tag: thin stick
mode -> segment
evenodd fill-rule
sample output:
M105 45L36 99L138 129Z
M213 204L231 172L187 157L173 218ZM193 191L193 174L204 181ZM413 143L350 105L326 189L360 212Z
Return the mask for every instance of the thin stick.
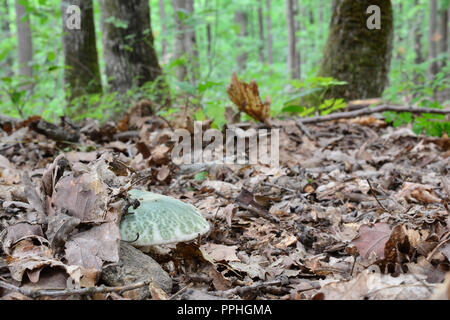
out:
M375 190L373 189L369 179L366 179L368 183L373 196L382 209L386 212L390 213L390 211L385 208L378 199L376 195Z
M324 116L319 116L315 117L298 119L296 123L300 122L303 124L312 123L316 123L335 120L342 119L348 119L371 114L376 113L387 111L404 112L408 112L416 114L426 113L437 114L443 114L445 115L450 114L450 109L442 109L428 108L396 106L381 105L377 107L371 108L370 107L359 110L352 111L348 112L342 112L334 113Z
M173 300L182 293L184 292L194 284L192 282L190 283L181 289L170 297L169 298L168 300Z
M91 295L97 293L101 293L116 292L123 293L123 292L136 289L149 285L150 281L144 281L129 285L114 287L107 287L103 286L95 287L91 287L79 289L60 289L56 290L46 289L33 289L21 287L18 287L9 283L0 280L0 287L9 290L18 292L24 295L32 298L36 298L45 296L52 297L56 297L72 295Z
M428 256L428 257L425 259L429 262L436 252L438 248L439 248L444 244L449 241L450 241L450 238L446 238L448 239L444 240L437 245Z

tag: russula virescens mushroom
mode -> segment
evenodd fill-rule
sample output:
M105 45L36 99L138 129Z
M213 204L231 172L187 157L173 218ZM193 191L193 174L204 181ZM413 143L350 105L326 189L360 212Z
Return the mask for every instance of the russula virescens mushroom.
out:
M131 199L137 199L141 204L135 209L129 208L129 214L122 218L120 226L120 231L122 240L127 241L134 246L149 246L189 241L194 239L208 232L210 228L209 224L197 209L193 206L171 197L145 191L135 189L131 189L128 194Z

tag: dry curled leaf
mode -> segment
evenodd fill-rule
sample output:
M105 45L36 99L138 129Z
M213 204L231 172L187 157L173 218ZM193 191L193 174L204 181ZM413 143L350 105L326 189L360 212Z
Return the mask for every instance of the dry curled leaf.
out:
M251 81L250 84L239 81L235 72L232 76L230 85L227 86L227 92L230 99L238 108L240 111L244 112L256 120L261 122L265 122L269 119L270 115L270 106L271 102L269 96L267 96L264 104L261 100L259 93L258 87L256 81Z

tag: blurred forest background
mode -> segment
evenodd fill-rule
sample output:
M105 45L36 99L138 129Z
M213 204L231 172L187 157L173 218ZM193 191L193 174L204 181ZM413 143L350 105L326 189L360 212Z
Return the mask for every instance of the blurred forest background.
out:
M0 13L0 114L23 118L37 114L55 122L59 116L68 115L77 121L87 117L101 120L116 119L143 97L153 101L159 114L167 118L179 116L180 108L197 120L212 119L218 128L226 123L226 113L231 106L225 89L233 71L244 81L256 80L263 98L269 94L271 101L271 116L299 115L303 116L325 114L347 107L350 100L380 97L392 104L439 108L445 107L449 100L448 28L449 0L359 1L364 13L370 3L381 7L381 30L370 30L365 27L370 14L362 14L350 0L133 0L129 1L55 0L1 0ZM415 121L413 127L417 133L424 129L433 136L448 132L449 127L443 116L433 115L439 125L427 126L427 117L412 118L409 113L397 114L387 112L384 117L396 126ZM65 24L69 5L78 5L81 9L81 30L68 30Z

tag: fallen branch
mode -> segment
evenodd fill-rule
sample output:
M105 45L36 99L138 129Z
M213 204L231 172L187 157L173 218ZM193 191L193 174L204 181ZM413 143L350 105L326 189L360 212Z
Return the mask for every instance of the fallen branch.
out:
M222 296L222 295L226 296L231 295L240 295L254 291L258 290L272 287L276 286L280 286L289 284L289 281L277 280L273 280L275 281L263 282L258 282L251 285L245 286L241 286L233 288L228 290L214 292L216 293L213 294Z
M333 113L325 116L319 116L315 117L298 119L297 121L297 125L301 130L301 126L299 123L303 124L312 123L316 123L335 120L342 119L347 119L354 118L366 115L388 111L401 112L409 112L415 114L427 113L436 114L443 114L445 115L450 114L450 109L441 109L429 108L396 106L382 105L372 108L368 107L363 109L353 111Z
M79 289L60 289L56 290L48 289L35 289L20 287L14 285L4 281L0 280L0 287L9 290L18 292L22 294L31 298L37 298L45 296L50 297L56 297L74 295L91 295L97 293L103 293L116 292L123 293L123 292L136 289L149 285L150 281L144 281L129 285L114 287L104 287L106 286L91 287Z

